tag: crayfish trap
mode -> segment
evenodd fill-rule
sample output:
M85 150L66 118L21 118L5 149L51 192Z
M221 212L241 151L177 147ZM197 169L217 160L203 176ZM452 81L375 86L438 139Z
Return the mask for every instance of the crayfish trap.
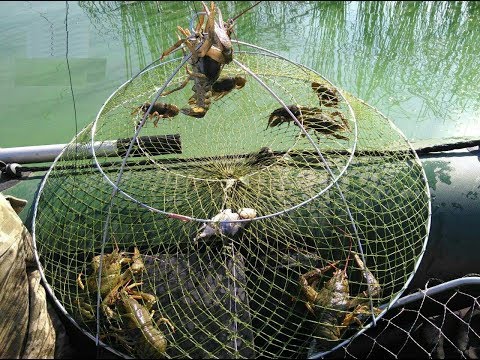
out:
M173 89L187 79L179 58L153 65L115 91L100 110L95 121L70 142L45 176L36 200L33 231L39 262L51 293L71 320L97 343L125 356L158 355L168 357L301 357L330 350L375 324L407 287L425 250L430 222L430 198L424 171L412 147L396 127L374 108L340 90L316 72L256 46L239 42L232 62L224 66L221 76L225 79L242 78L242 86L213 97L208 110L201 119L178 110L192 104L190 86L171 92L150 106L158 89ZM155 332L151 353L142 330L142 321ZM80 156L85 147L93 152L93 159ZM132 308L140 309L143 319L134 316Z

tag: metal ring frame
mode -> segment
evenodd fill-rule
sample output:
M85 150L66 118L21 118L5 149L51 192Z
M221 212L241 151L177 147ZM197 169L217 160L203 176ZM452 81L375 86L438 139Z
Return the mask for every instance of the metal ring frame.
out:
M48 283L40 259L36 244L36 224L35 220L37 216L39 200L48 178L53 169L64 153L70 144L75 144L78 137L89 128L85 128L78 134L72 140L58 155L45 175L38 189L33 206L32 229L33 248L36 261L44 284L47 291L61 312L80 330L90 338L95 341L97 345L102 347L121 357L125 357L125 355L99 340L97 332L97 337L93 337L90 333L86 332L66 310L57 298L53 290ZM370 328L375 325L376 320L380 319L389 309L403 305L408 302L413 301L423 294L430 294L427 292L422 292L416 297L410 295L402 301L401 295L408 286L418 268L425 251L427 244L431 221L431 210L430 191L427 184L425 189L428 200L428 218L426 226L426 234L421 252L412 272L402 288L390 303L382 311L378 316L372 315L373 321L369 323L352 337L342 342L326 352L320 352L311 356L313 359L322 357L345 345ZM348 166L353 159L357 136L357 125L353 110L347 102L348 107L352 115L355 124L354 133L355 136L354 147L346 165L339 175L335 178L325 161L320 151L308 134L304 132L317 151L327 167L333 180L330 184L312 198L289 209L273 214L266 215L255 218L254 220L262 219L282 214L302 206L320 196L332 186L336 184L338 188L338 180L345 172ZM127 198L144 207L150 210L168 215L172 214L167 212L149 207L149 206L140 202L123 191L114 184L103 171L94 152L93 153L94 161L98 169L107 180L114 188L112 195L112 199L118 192ZM92 149L97 121L105 105L119 90L128 84L135 78L142 73L162 65L179 60L173 59L153 66L154 62L123 84L109 97L100 110L93 124L91 131ZM324 78L314 70L285 58L271 51L254 45L239 41L232 40L232 42L251 47L306 69ZM133 138L124 160L126 161L141 128L145 122L146 118L151 110L152 105L147 111L144 116L138 130ZM399 133L412 149L412 145L404 135L392 122L391 126ZM449 288L449 284L446 283L434 288L436 292L440 292ZM201 222L212 222L208 219L190 218L190 220L195 220ZM188 54L183 60L177 71L189 59ZM480 278L475 278L469 281L476 284L480 282ZM290 114L298 125L299 123L298 119L287 109ZM464 281L458 279L452 286L457 286ZM421 165L418 156L414 150L415 160ZM428 184L423 167L422 172L425 183ZM366 104L375 110L388 120L384 115L370 105ZM278 98L276 99L286 108L285 104ZM243 222L249 220L236 220L231 222ZM164 84L164 89L168 84L171 79ZM157 98L163 89L157 93ZM355 225L351 217L353 228ZM360 240L355 229L358 241ZM243 65L236 62L239 67ZM342 193L343 200L345 200ZM105 243L105 236L103 244ZM363 250L361 254L363 257Z

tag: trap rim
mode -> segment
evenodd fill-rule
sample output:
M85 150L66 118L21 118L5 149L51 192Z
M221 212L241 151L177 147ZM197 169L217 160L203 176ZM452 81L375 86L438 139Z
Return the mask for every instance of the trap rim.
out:
M97 339L80 326L76 321L66 310L57 298L49 284L45 276L44 270L40 260L36 242L36 220L38 212L39 201L48 178L57 163L69 147L69 145L75 144L78 137L89 130L91 125L92 141L92 148L93 150L94 129L98 116L93 125L89 124L83 129L66 145L55 159L43 178L35 195L35 199L33 205L32 228L32 245L35 258L43 282L47 292L51 297L56 305L60 310L81 332L94 341ZM404 284L404 285L377 317L373 319L380 319L389 309L394 307L412 280L417 271L425 252L428 241L431 224L431 195L425 171L416 152L408 140L395 124L376 108L355 96L355 100L371 108L388 121L390 126L406 141L414 155L414 159L420 167L425 186L425 192L428 202L428 208L427 220L425 224L426 232L422 248L415 263L414 268ZM360 330L352 336L333 347L330 350L309 355L313 359L320 358L330 353L347 344L373 326L373 322L369 322ZM320 74L306 66L287 59L266 49L250 44L235 40L235 42L254 47L309 70L317 74L323 78ZM332 182L321 192L302 204L298 204L290 209L279 212L278 214L282 214L301 206L319 196L333 185L346 170L346 166L337 178ZM99 346L106 349L119 356L125 358L129 357L99 340ZM102 168L98 165L95 152L93 151L93 157L99 171L103 174ZM108 99L109 99L119 90L131 81L130 79L118 88ZM192 220L207 222L212 222L212 220L189 218ZM149 209L148 205L143 204L132 198L131 200ZM252 221L273 216L272 214L267 216L257 217ZM129 195L119 189L117 190L129 199ZM159 66L165 63L179 60L176 58L157 65ZM249 221L253 220L236 220L231 223ZM355 136L357 132L357 124L355 120ZM350 162L354 155L354 150L350 156ZM166 212L158 211L167 215L172 214ZM147 71L151 67L148 67L141 72ZM349 108L353 112L348 101L347 103ZM108 100L103 105L100 111L103 109ZM106 176L107 181L111 180Z
M353 110L343 94L344 93L323 76L316 71L294 61L288 59L279 54L252 44L232 39L232 42L266 52L267 54L242 50L237 51L240 53L269 56L286 61L302 69L310 71L322 78L339 91L346 104L354 126L353 133L354 137L350 152L345 164L337 176L333 176L319 149L317 149L319 156L327 167L327 171L328 175L331 179L329 183L316 194L312 196L308 199L286 209L281 210L277 212L259 216L252 219L229 220L228 223L242 223L265 219L276 216L282 215L301 207L316 199L330 189L333 185L337 184L338 180L343 176L354 157L357 143L357 121ZM119 193L127 199L153 212L180 219L183 221L195 221L205 223L213 223L212 219L204 219L170 212L158 209L144 203L121 189L103 170L94 151L92 153L94 162L97 168L105 179L113 187L113 195ZM98 112L91 129L91 142L92 150L95 142L95 135L98 122L103 110L110 100L122 89L130 83L137 77L145 73L150 70L181 59L186 63L186 57L181 58L176 58L153 65L157 60L148 65L137 74L118 87L106 100ZM131 141L136 141L138 144L138 138L134 135ZM168 79L162 87L165 87L172 79ZM118 175L122 176L123 164ZM125 159L130 155L127 153ZM177 71L172 75L176 75Z

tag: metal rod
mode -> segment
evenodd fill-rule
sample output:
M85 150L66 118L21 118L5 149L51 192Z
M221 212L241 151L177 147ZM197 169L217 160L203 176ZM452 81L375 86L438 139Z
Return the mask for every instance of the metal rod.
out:
M6 163L31 163L52 162L68 144L52 144L50 145L28 146L20 147L0 148L0 160ZM100 153L104 156L108 156L116 153L117 149L117 140L108 140L110 141L95 142L94 146L94 150L97 154ZM90 143L86 144L77 144L76 148L78 157L92 158L92 148ZM72 153L72 158L75 157Z
M0 148L0 161L7 163L18 163L23 164L32 163L53 162L67 144L52 144L50 145L42 145L4 148ZM475 140L463 141L446 144L438 144L426 147L412 147L422 159L422 155L426 155L437 152L443 153L447 151L465 149L471 146L480 146L480 139ZM109 140L101 142L95 142L95 152L104 156L108 156L117 155L118 140ZM355 153L356 156L383 156L386 154L406 152L407 153L411 150L360 150ZM92 152L90 144L84 145L79 144L77 158L92 158ZM335 151L335 154L342 155L348 155L346 151ZM329 153L328 149L325 153ZM66 157L62 157L64 160Z
M480 285L480 276L473 276L469 277L465 277L452 280L446 282L432 287L424 290L420 290L417 292L400 298L389 308L391 309L407 305L408 304L422 299L427 296L432 296L441 292L456 288L460 286L475 285Z
M101 141L97 141L93 143L93 150L91 142L83 144L80 143L43 145L7 148L0 148L0 161L7 163L18 163L22 164L35 163L51 162L65 149L63 159L85 159L92 158L94 153L101 157L118 156L123 156L126 152L131 142L131 138ZM147 152L151 155L157 155L177 153L182 153L180 137L179 134L166 135L144 136L138 138L142 145L143 151L138 154L136 152L131 156L143 155Z

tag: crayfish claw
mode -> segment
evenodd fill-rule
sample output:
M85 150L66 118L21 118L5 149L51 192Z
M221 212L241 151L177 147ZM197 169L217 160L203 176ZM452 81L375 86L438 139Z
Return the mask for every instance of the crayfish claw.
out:
M169 319L162 317L157 320L157 325L161 323L166 323L171 328L172 332L175 332L175 329L173 325L170 321Z
M197 118L202 118L206 115L207 111L207 109L203 107L193 107L189 108L182 108L181 111L183 114Z
M362 273L362 274L366 281L368 290L364 291L363 294L366 297L374 297L380 295L381 291L381 287L378 281L368 268L365 265L357 253L353 253L354 257L354 258Z
M77 277L76 281L79 287L83 290L85 289L85 285L83 283L81 279L81 277L83 274L81 271Z

